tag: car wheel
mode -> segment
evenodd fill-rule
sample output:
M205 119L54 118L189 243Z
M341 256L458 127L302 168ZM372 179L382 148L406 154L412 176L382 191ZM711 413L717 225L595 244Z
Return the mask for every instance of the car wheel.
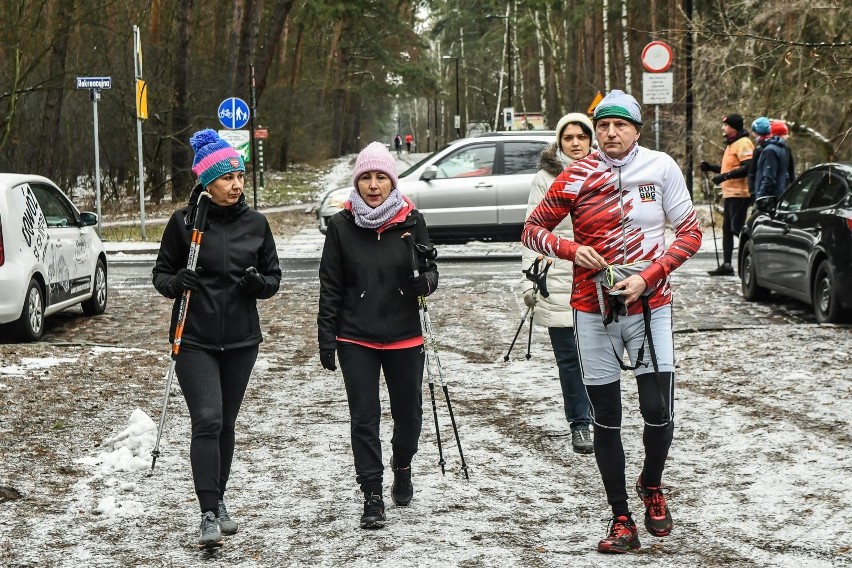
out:
M740 272L742 291L744 299L748 301L763 301L769 298L770 291L757 283L756 270L756 264L754 260L754 251L753 244L749 241L744 245Z
M107 303L108 291L106 273L105 267L103 261L99 259L96 265L93 281L93 289L91 299L82 302L81 306L84 314L88 316L92 316L102 314L105 310Z
M20 318L13 323L12 327L16 335L21 339L25 341L38 341L42 336L44 329L44 297L42 288L36 279L31 279L26 291L25 299Z
M827 323L836 322L841 319L841 312L839 298L839 292L836 287L833 272L830 264L828 260L823 260L819 265L817 269L812 292L812 297L815 315L818 323Z

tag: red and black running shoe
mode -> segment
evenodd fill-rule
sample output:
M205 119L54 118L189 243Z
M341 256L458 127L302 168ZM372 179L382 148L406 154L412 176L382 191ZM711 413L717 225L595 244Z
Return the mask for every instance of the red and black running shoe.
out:
M637 528L632 518L628 515L613 516L610 526L608 535L598 543L598 552L605 553L624 553L634 550L638 550L640 546Z
M660 487L647 487L642 484L640 475L635 487L637 493L642 500L646 510L644 518L644 523L647 530L655 537L664 537L669 535L673 526L672 518L668 508L666 499Z

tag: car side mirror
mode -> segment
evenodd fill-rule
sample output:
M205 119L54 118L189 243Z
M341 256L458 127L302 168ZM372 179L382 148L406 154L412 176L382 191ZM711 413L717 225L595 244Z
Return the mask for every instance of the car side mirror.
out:
M422 174L420 179L424 181L430 181L436 179L438 171L437 166L433 165L427 166Z
M754 208L758 211L766 213L770 212L775 206L778 199L774 196L767 196L758 198L755 202Z
M97 225L98 217L96 213L88 212L81 212L80 215L80 220L81 226L93 226Z

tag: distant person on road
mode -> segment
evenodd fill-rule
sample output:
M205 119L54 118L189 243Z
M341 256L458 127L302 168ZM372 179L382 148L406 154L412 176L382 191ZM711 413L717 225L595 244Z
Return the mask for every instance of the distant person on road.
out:
M770 136L765 142L757 162L755 172L755 199L768 196L780 197L790 181L789 176L789 168L790 152L783 137L777 135L773 135L770 127Z
M634 487L645 507L644 525L654 537L668 536L674 523L661 487L663 471L673 435L674 368L670 274L699 249L702 235L681 169L669 155L638 146L642 121L640 104L630 95L613 89L594 110L595 136L600 149L573 163L553 181L544 198L528 218L521 238L525 247L575 263L571 304L574 311L574 326L584 383L591 403L594 431L594 452L613 517L608 534L596 547L601 553L622 553L640 548L638 532L628 504L624 451L621 438L622 411L620 378L622 369L634 371L644 429L644 463ZM573 221L573 239L552 233L567 215ZM667 248L665 241L665 226L670 223L677 236ZM602 276L612 276L601 287L596 281ZM620 360L626 348L631 365Z
M265 217L248 206L243 193L245 166L240 155L211 128L193 134L190 143L195 153L193 169L200 182L191 192L187 206L175 211L166 226L153 272L153 285L164 297L174 299L169 336L173 342L181 297L185 291L192 291L176 364L176 374L190 414L192 431L190 456L194 485L201 512L200 535L196 544L203 548L222 546L222 536L237 533L237 523L230 517L224 498L235 448L235 423L262 340L256 300L269 298L277 292L282 274L271 229ZM205 190L212 198L195 271L186 267L199 196Z
M335 354L340 363L349 404L351 441L357 481L364 496L364 507L359 526L366 529L381 528L385 523L385 507L383 499L383 464L380 437L380 373L384 375L389 396L393 426L391 467L394 477L390 495L397 506L408 506L413 496L412 459L417 452L422 423L422 380L425 360L417 297L430 295L438 286L438 267L431 261L421 261L418 278L413 276L410 251L403 236L410 233L418 244L430 245L424 217L397 188L398 180L394 159L382 144L375 142L365 147L357 157L352 181L354 188L344 209L329 219L319 270L320 291L317 323L320 361L324 369L336 371Z
M413 141L413 137L410 133L406 135L405 140L407 152L410 154L412 149Z
M766 142L771 136L771 123L767 117L761 116L756 119L752 122L751 129L754 134L754 149L747 176L747 183L751 202L755 199L756 190L755 183L755 177L759 156Z
M591 418L589 401L583 383L573 326L573 314L570 304L572 287L573 267L572 262L557 258L547 273L546 284L549 295L545 298L533 291L533 283L525 277L522 281L524 303L530 307L535 306L534 324L547 327L553 352L556 358L563 399L565 417L570 426L573 452L587 454L594 452L590 430ZM568 113L560 119L556 127L556 141L545 148L539 159L539 170L532 182L526 214L527 218L542 200L553 181L564 169L575 161L586 157L591 151L594 128L592 122L584 113ZM553 230L553 234L563 238L572 238L571 218L566 216ZM538 254L524 247L522 258L522 271L531 266Z
M754 145L750 139L747 131L743 129L744 123L741 115L732 113L722 119L722 131L727 146L720 164L711 164L705 161L700 162L701 172L713 172L717 173L711 179L714 184L721 185L724 202L723 221L723 263L715 269L707 272L712 276L720 276L731 275L735 273L732 262L734 243L734 236L739 236L744 224L751 199L746 178L748 174L754 151Z
M397 155L397 157L401 157L402 145L402 138L400 134L397 134L394 139L394 144Z

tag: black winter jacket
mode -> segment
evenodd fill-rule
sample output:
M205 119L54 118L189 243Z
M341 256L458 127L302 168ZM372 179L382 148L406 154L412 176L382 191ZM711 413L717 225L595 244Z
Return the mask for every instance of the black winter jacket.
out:
M402 235L411 232L417 243L429 244L428 232L422 214L414 209L404 221L389 227L379 234L376 230L357 227L352 212L345 210L333 215L329 221L319 272L320 282L319 312L317 320L319 349L333 349L337 347L336 337L375 343L390 343L421 336L417 298L412 289L412 270L409 250ZM438 267L431 261L419 270L429 282L430 293L438 287Z
M181 343L207 349L224 350L259 344L262 339L256 300L268 298L276 293L280 285L281 275L276 248L270 227L265 217L247 206L244 193L236 204L226 207L210 204L206 228L202 234L196 271L200 276L201 288L191 294ZM153 269L153 285L163 296L174 299L169 336L173 342L180 302L179 291L174 290L174 278L178 270L186 267L197 202L203 187L197 185L192 192L187 206L174 212L165 229L156 263ZM265 281L265 287L256 295L247 295L238 284L249 266L254 266Z

